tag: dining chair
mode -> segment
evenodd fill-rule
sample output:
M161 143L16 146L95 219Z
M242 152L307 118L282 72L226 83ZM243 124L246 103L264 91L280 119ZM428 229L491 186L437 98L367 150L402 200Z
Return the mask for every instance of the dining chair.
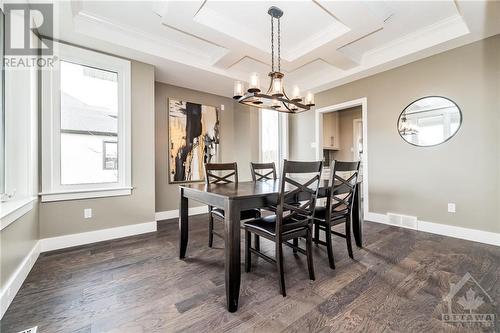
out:
M281 295L286 296L284 272L283 244L307 256L307 263L310 279L315 280L312 252L312 239L313 215L317 197L322 167L322 162L301 162L284 160L276 209L276 214L249 220L244 223L245 233L245 271L250 273L251 265L251 256L254 254L277 266L279 277L279 284ZM275 243L275 259L252 247L250 242L251 234L255 234L265 238ZM303 236L306 240L306 249L299 248L298 244L288 242ZM292 204L299 192L301 196L301 205Z
M275 164L274 162L264 163L260 163L250 162L252 179L254 182L259 181L276 180L277 176ZM254 236L255 248L260 251L260 240L259 235L255 234ZM262 209L275 213L274 207L267 207Z
M330 195L327 198L325 206L317 206L314 215L314 220L315 230L314 241L316 245L326 245L330 268L335 270L332 242L332 235L340 236L346 239L348 253L350 258L353 258L353 254L351 240L351 223L354 198L356 194L356 186L359 173L360 162L353 162L333 161L330 170L329 191ZM332 227L345 223L345 234L332 230ZM325 241L319 240L319 234L320 230L325 231Z
M205 182L207 185L218 184L238 183L238 175L237 162L232 163L209 163L205 164ZM224 236L214 231L214 218L224 221L225 218L224 209L216 208L212 206L208 206L209 216L209 235L208 246L212 248L213 242L213 235L217 235L219 237L224 238ZM240 220L259 218L261 214L259 209L241 210Z
M275 164L274 162L266 163L258 163L250 162L251 168L252 180L255 181L276 180L277 176Z

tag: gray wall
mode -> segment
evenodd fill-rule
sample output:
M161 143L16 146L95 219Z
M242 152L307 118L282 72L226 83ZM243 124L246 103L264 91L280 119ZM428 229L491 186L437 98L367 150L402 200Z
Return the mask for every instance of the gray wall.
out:
M368 138L369 208L371 212L381 213L392 212L417 216L420 220L500 233L499 205L500 171L499 165L500 151L500 34L493 37L449 51L323 92L316 95L317 108L365 97L368 104ZM425 95L442 95L454 100L461 108L463 115L463 124L455 137L446 143L435 147L419 148L408 144L399 137L396 126L398 116L405 106L414 100ZM315 152L311 145L314 140L314 110L291 117L290 132L290 155L296 159L315 159ZM449 201L457 204L457 212L453 214L446 212Z
M0 288L2 288L31 250L32 250L39 238L38 209L38 204L35 200L33 209L11 224L0 232Z
M131 102L132 112L132 180L132 195L126 196L45 203L40 204L40 237L44 238L121 226L155 221L155 208L154 139L154 66L132 61L132 84L131 88L132 94ZM93 208L93 215L92 219L83 219L83 208Z
M168 184L168 118L167 99L171 98L219 107L224 104L224 110L220 112L221 133L220 158L220 162L237 162L240 180L251 180L249 162L258 159L258 112L235 102L232 99L189 89L166 84L156 81L155 88L155 124L156 174L156 212L178 209L178 184ZM195 202L190 202L190 206L201 206Z

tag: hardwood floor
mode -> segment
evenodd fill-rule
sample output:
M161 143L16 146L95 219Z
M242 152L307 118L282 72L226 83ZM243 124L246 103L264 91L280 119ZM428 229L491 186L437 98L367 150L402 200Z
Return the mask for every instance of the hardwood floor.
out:
M223 241L215 237L213 250L207 247L208 215L191 216L190 240L186 260L179 260L177 247L178 223L159 222L159 232L42 254L0 323L0 332L16 332L37 325L40 332L227 332L419 332L494 331L490 328L463 327L441 321L441 316L448 308L444 299L450 289L450 282L456 283L468 272L476 279L497 305L490 308L499 318L500 294L500 248L481 244L372 223L365 222L363 249L354 248L354 261L348 258L344 239L334 238L334 251L337 269L329 270L325 247L314 248L315 281L309 281L305 256L293 255L291 249L285 248L285 269L288 297L280 296L276 268L255 257L251 273L242 274L239 312L229 314L225 308ZM272 244L261 239L261 247L273 255ZM496 330L500 331L500 323L496 321Z

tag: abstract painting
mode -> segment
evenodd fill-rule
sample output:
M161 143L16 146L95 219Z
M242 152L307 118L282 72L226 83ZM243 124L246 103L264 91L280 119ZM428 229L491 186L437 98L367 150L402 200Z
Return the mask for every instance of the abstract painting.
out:
M174 99L168 99L169 117L168 115L169 137L169 182L174 183L203 181L205 177L204 174L204 164L210 162L214 163L218 161L218 148L220 137L220 131L219 112L218 108Z

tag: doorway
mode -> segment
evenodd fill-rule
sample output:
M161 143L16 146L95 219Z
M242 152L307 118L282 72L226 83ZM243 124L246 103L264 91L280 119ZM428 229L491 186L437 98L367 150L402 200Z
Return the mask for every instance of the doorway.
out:
M369 205L368 190L368 160L367 137L367 98L358 99L317 109L315 113L315 130L316 138L315 142L316 154L316 159L321 160L326 160L325 155L325 151L330 151L333 153L327 153L328 159L349 160L361 160L360 173L362 180L363 211L367 213ZM361 107L361 117L357 116L349 120L349 126L348 134L344 140L350 143L347 145L341 143L343 138L339 131L335 131L336 127L340 125L339 111L351 109L356 107ZM323 170L325 175L329 174L329 166ZM349 147L341 153L342 147ZM334 132L328 132L332 127ZM324 122L328 124L324 128Z

